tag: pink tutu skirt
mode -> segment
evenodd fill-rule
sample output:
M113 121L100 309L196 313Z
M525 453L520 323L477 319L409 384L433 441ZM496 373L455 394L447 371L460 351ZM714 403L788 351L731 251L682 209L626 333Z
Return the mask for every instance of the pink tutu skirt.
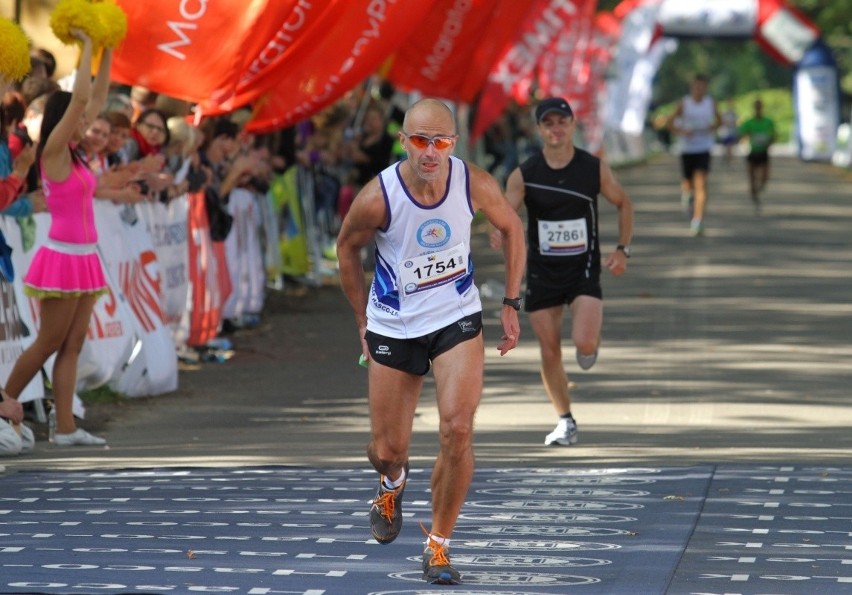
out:
M48 297L70 297L85 294L100 294L109 292L102 265L94 244L83 245L63 244L50 240L38 249L23 280L24 290L27 295L41 298Z

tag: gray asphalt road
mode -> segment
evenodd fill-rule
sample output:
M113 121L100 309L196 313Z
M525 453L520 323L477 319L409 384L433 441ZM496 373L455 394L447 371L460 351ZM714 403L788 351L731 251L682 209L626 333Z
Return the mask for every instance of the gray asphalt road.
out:
M849 463L852 444L850 393L852 382L852 254L850 175L827 166L776 156L762 216L755 215L748 198L743 164L714 161L706 236L691 238L679 201L677 160L667 155L617 173L636 204L637 224L629 270L625 278L604 278L605 303L604 340L597 366L581 373L566 345L565 366L576 386L574 412L580 427L580 443L570 448L543 447L543 438L556 421L540 383L535 340L526 325L520 347L501 359L496 353L498 303L486 300L487 375L485 395L478 415L477 456L481 465L679 465L703 463ZM325 286L270 294L261 327L233 335L237 353L231 361L182 369L178 392L99 408L88 422L109 440L110 448L57 449L42 441L31 455L4 460L8 473L23 469L58 469L279 464L344 467L367 466L363 451L367 440L366 373L357 365L358 347L352 315L333 278ZM435 453L436 412L431 387L427 385L416 422L411 465L428 465ZM500 284L502 267L480 233L477 265L478 283ZM607 249L615 240L615 210L603 203L600 226Z

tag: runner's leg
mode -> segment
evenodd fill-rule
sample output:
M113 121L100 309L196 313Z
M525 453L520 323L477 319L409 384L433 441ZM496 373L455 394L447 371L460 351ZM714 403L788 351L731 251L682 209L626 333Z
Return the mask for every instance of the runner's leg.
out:
M541 375L545 390L558 415L562 416L570 412L571 405L568 382L562 358L561 335L564 312L564 306L560 305L530 312L529 317L533 331L539 342L541 358Z
M449 539L453 531L473 477L474 467L473 440L474 417L481 398L484 368L484 346L483 333L474 338L464 341L438 356L433 361L439 416L439 438L440 450L434 466L431 480L432 496L432 534L437 533Z
M369 405L371 424L371 439L367 449L368 457L374 468L381 474L393 480L398 478L408 458L413 419L423 384L423 377L398 370L373 361L369 367Z
M577 350L584 355L591 355L598 350L602 325L603 311L603 301L595 296L581 295L576 297L571 305L572 330L571 335Z
M706 186L707 178L707 172L702 169L696 169L693 173L694 203L693 220L702 220L705 212L707 197L707 190Z

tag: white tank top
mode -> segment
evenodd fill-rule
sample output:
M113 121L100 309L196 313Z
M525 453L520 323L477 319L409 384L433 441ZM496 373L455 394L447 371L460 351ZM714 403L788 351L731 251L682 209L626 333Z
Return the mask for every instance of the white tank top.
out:
M445 195L437 204L430 206L420 204L409 192L400 175L404 160L387 168L378 175L388 214L388 225L376 234L375 276L370 291L367 310L367 330L389 337L409 339L420 337L447 326L464 317L481 311L479 292L474 284L473 265L470 256L470 231L474 213L470 196L467 165L452 155L449 159L449 175Z
M715 109L713 99L708 96L703 97L701 101L697 102L688 94L683 100L683 108L681 116L681 127L693 131L691 135L684 135L681 139L681 153L701 153L710 151L714 145L715 139L713 126L715 117Z

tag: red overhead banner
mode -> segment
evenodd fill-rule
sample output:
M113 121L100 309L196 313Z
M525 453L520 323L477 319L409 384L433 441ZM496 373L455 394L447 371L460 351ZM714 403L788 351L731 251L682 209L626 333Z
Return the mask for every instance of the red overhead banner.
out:
M285 23L298 22L305 12L306 0L219 0L212 2L201 0L117 0L129 19L127 36L114 54L111 74L112 80L126 84L144 86L160 93L191 102L205 101L215 94L228 95L233 94L240 74L247 71L254 60Z
M416 35L422 21L432 8L432 0L409 3L402 0L332 0L314 16L313 22L291 45L281 48L276 57L250 77L244 77L237 86L237 92L232 100L217 104L210 101L202 106L203 113L214 114L252 103L254 116L246 128L254 132L263 132L289 126L321 110L341 97L373 73L399 45Z
M418 25L416 31L393 55L387 78L397 87L460 102L472 102L483 85L490 70L506 46L517 34L518 26L531 8L531 3L515 0L437 0L432 9Z
M566 24L566 28L559 34L541 58L538 65L538 75L539 87L543 97L552 96L564 97L568 100L578 120L586 120L594 110L593 99L590 82L594 27L593 22L597 0L586 0L579 13Z
M557 35L566 30L570 21L582 14L582 7L588 1L594 2L596 0L535 0L515 39L504 51L495 66L489 74L487 82L481 96L471 136L471 141L478 139L503 109L512 96L521 103L526 103L536 67L545 51L550 47Z
M226 113L250 104L256 115L249 128L257 132L286 126L317 112L363 81L403 42L411 38L433 6L434 0L423 0L413 3L397 0L223 0L212 2L204 0L117 0L128 16L128 35L116 53L111 74L114 81L132 85L141 85L160 93L199 104L199 112L205 116Z

